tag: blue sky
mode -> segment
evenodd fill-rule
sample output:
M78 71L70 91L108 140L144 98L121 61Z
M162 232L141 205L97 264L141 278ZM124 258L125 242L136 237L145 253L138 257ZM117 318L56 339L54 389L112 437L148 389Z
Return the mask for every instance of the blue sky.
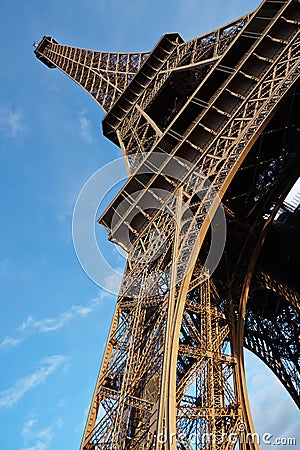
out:
M186 39L190 39L231 20L258 6L258 0L243 2L236 0L175 0L157 1L87 0L83 2L65 0L16 2L2 2L0 36L2 67L0 74L0 116L1 204L2 208L0 270L1 291L0 378L0 450L55 450L79 448L82 433L114 307L115 299L93 283L79 266L72 242L72 213L76 199L85 181L100 167L120 155L120 150L101 136L102 110L77 85L57 70L49 70L34 57L32 43L46 34L65 44L106 51L150 51L163 33L177 31ZM296 436L297 410L274 377L252 357L247 359L255 423L260 431L287 436ZM123 259L106 240L105 232L99 229L98 237L104 252L116 267L122 266Z

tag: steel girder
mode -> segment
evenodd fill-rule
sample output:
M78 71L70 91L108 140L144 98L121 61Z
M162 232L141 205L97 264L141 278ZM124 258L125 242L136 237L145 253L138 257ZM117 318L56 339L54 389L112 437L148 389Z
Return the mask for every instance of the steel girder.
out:
M107 57L91 52L58 45L52 38L44 38L35 51L38 57L50 67L58 67L82 85L108 112L104 122L104 132L120 145L128 161L129 180L99 220L110 230L110 239L128 249L128 262L80 449L233 449L236 444L229 436L236 436L241 449L256 449L258 443L244 439L247 433L254 432L247 396L243 363L243 344L262 358L283 382L294 398L299 394L295 389L296 349L293 343L296 331L291 323L296 315L293 306L280 303L281 321L275 324L274 317L248 300L257 262L265 239L283 199L284 188L277 202L273 198L282 185L282 178L293 157L293 152L281 146L281 155L269 162L263 153L262 165L253 164L255 169L251 176L248 163L259 141L299 83L300 34L299 30L300 2L264 0L254 13L199 39L184 43L178 35L166 35L151 54L135 54L136 62L131 68L129 55ZM213 276L205 265L206 246L210 220L217 212L222 199L229 219L229 238L223 259ZM234 184L243 170L254 179L245 214L238 199L246 191L234 191ZM146 194L158 203L151 211L143 211L141 204ZM248 234L241 251L237 253L234 233L236 229L239 243ZM131 243L123 242L124 229L130 230ZM122 218L114 223L113 218L122 204ZM156 169L147 177L142 170L152 165ZM164 168L173 166L173 177L165 174ZM143 186L143 192L133 199L137 186ZM289 349L284 351L283 339L290 338ZM271 189L269 177L273 177L275 189ZM163 186L164 196L156 191ZM272 336L266 335L272 325ZM257 212L259 220L252 220ZM193 214L186 215L187 207Z

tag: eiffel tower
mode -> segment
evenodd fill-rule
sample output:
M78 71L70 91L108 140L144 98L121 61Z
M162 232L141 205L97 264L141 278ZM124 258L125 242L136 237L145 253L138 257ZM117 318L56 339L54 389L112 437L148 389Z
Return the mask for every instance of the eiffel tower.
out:
M300 2L295 0L264 0L255 11L211 32L186 42L177 33L165 34L150 53L107 53L62 45L46 35L35 48L36 57L50 68L59 68L89 93L106 113L103 123L103 134L123 150L129 179L99 219L108 231L110 240L120 245L127 252L127 263L81 444L80 450L118 449L211 450L254 450L260 448L256 439L250 436L254 431L246 388L243 349L247 349L259 357L277 376L298 406L300 402L299 359L299 279L297 268L299 241L300 209L285 205L284 200L299 176L300 88ZM226 218L226 243L217 240L217 247L212 251L214 237L220 234ZM215 259L218 248L221 252L216 265Z

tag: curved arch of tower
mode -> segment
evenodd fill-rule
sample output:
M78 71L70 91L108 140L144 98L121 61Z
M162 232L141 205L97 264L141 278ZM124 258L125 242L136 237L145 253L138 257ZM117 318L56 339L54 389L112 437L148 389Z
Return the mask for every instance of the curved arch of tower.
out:
M300 406L299 353L299 280L297 273L300 219L300 210L286 207L283 200L299 176L300 90L300 2L295 0L264 0L255 11L207 34L186 42L176 33L164 35L151 53L106 53L62 45L46 35L35 49L36 56L50 68L59 68L86 90L107 113L103 121L103 134L122 149L128 171L128 180L98 221L108 229L110 240L122 246L128 256L122 284L88 416L80 449L233 450L238 443L240 450L258 450L258 440L249 438L254 431L246 388L243 353L245 347L259 357L277 376L298 406Z

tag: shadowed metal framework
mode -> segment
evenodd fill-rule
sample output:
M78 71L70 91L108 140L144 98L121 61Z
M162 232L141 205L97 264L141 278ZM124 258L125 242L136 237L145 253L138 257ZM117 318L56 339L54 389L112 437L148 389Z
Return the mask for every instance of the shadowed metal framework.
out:
M212 32L187 42L176 33L164 35L152 52L135 54L105 53L60 45L53 38L45 36L35 50L36 56L50 68L58 67L86 90L107 113L103 121L103 133L122 149L128 170L128 180L98 221L108 230L110 240L122 246L127 252L127 264L80 449L233 450L237 443L241 450L258 449L258 441L248 436L254 432L246 389L243 356L244 347L256 354L278 377L296 403L300 407L299 358L299 244L300 208L290 208L284 204L285 197L299 176L300 87L299 83L300 43L300 3L295 0L264 0L254 12ZM222 228L222 210L226 216L227 239L217 265L212 267L211 242Z

